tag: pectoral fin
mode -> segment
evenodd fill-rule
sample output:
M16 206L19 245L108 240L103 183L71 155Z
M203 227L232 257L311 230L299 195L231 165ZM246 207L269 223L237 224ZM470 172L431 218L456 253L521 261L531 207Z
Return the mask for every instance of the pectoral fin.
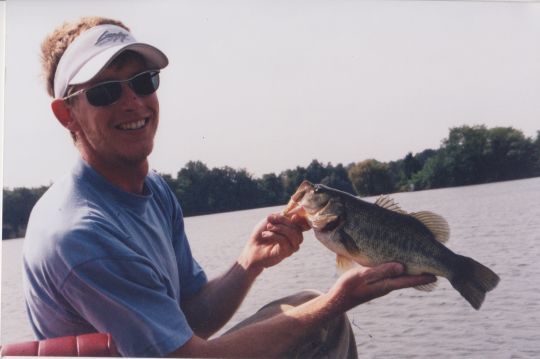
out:
M350 269L356 266L356 263L350 259L345 257L338 254L336 257L336 266L339 273L341 274Z
M437 281L427 284L423 285L420 285L413 288L418 290L429 292L434 290L437 286Z

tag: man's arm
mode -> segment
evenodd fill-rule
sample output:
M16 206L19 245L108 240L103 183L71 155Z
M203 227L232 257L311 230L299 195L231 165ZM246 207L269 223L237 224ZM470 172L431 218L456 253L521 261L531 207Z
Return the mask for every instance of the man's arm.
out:
M208 338L226 324L239 307L259 273L254 270L246 270L237 261L225 274L208 282L198 294L186 301L182 301L182 309L194 333L202 338Z
M274 214L269 216L256 226L240 257L226 273L212 280L205 285L200 292L182 303L182 309L196 335L202 338L207 338L217 331L226 324L239 307L256 278L265 268L275 265L298 250L303 239L302 234L302 224L298 218L289 219L280 215Z
M425 284L435 281L432 275L412 276L401 275L403 271L403 265L396 263L388 263L368 269L354 268L345 273L328 292L301 305L269 319L249 325L220 337L210 340L195 336L169 356L210 357L269 357L282 355L288 351L304 337L327 321L362 303L387 294L396 289L411 287Z

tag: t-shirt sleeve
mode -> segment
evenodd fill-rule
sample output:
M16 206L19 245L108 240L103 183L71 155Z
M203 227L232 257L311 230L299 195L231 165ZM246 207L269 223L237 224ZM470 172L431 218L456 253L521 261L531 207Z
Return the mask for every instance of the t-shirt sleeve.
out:
M192 255L189 243L183 230L179 234L179 239L174 246L179 270L180 284L182 296L183 300L187 299L198 293L207 282L207 277L204 271Z
M193 334L183 313L170 288L152 267L152 265L136 258L103 258L89 261L74 268L64 282L61 289L66 299L98 332L110 332L121 354L125 356L164 356L181 346L191 338Z
M183 300L187 299L198 293L208 281L207 277L203 269L193 256L190 245L185 232L183 213L179 202L168 189L173 210L173 245L178 266L181 291Z

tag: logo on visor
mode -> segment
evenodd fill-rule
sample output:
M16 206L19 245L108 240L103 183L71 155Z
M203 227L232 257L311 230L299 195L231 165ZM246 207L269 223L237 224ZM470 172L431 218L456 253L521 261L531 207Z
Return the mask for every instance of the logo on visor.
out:
M106 30L107 31L103 32L97 40L95 44L97 46L99 46L113 42L118 42L122 43L127 40L130 36L126 33L120 31L115 33L110 33Z

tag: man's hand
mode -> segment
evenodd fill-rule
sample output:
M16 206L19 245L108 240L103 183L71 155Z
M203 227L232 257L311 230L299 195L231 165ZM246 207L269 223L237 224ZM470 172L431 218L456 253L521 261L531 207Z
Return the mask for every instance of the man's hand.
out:
M295 215L290 219L280 214L272 214L260 222L254 229L242 253L238 262L247 270L253 270L258 274L265 268L273 266L277 264L297 251L298 251L303 240L303 236L302 231L310 228L303 218Z
M350 269L341 276L330 291L331 295L344 306L345 310L349 310L353 307L371 300L375 298L383 296L397 289L412 287L423 285L436 281L436 277L432 275L403 275L404 269L403 265L399 263L386 263L375 267L369 268L362 268L364 267Z

